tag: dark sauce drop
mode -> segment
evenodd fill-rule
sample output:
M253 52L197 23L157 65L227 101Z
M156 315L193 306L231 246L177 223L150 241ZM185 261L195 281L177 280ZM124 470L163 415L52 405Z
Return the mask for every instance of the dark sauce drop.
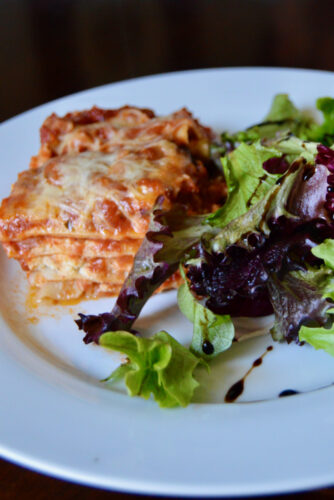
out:
M286 389L288 390L283 390L279 395L279 397L285 397L297 394L299 394L299 391L298 391L291 389Z
M244 389L244 379L241 379L232 385L226 394L224 400L227 403L231 403L235 401L242 393Z
M231 403L235 401L242 393L244 389L244 383L246 379L255 367L257 367L261 365L264 357L267 353L273 350L273 346L268 346L265 352L258 358L254 361L251 367L246 373L243 378L234 383L227 392L225 396L224 401L227 403Z
M202 345L202 349L205 354L210 355L214 352L214 347L210 341L206 340L207 341L204 341Z
M256 367L262 364L262 358L260 357L258 358L254 361L252 366L255 367Z
M304 171L303 177L303 181L307 181L308 180L314 175L315 171L315 166L313 165L306 165Z

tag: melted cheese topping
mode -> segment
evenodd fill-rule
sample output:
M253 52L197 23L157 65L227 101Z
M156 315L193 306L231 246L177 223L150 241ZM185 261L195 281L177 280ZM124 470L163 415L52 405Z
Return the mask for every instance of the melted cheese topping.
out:
M39 167L49 159L56 156L67 154L80 153L86 151L97 151L110 152L117 146L128 145L134 143L146 143L151 140L160 137L188 147L192 154L206 159L209 155L209 142L213 135L210 130L201 126L185 108L167 117L152 118L153 113L146 110L141 110L137 108L122 108L114 111L114 115L109 118L106 114L105 120L85 123L85 120L74 114L61 118L54 114L46 120L41 129L41 149L38 155L32 158L30 166L34 168ZM99 112L108 113L104 109Z
M104 144L120 130L129 128L140 125L148 121L154 117L154 113L150 110L125 106L121 108L113 110L106 110L94 107L92 109L78 112L69 113L63 117L59 117L55 113L47 118L40 129L41 147L37 156L32 157L30 164L30 168L36 168L40 166L52 157L63 154L74 153L78 153L89 150L101 151Z
M111 153L87 152L77 155L69 155L52 159L40 168L27 170L19 174L18 181L14 184L10 198L3 200L0 210L0 237L1 241L18 240L33 236L48 235L118 239L143 237L148 227L150 209L159 195L164 194L169 201L175 199L180 191L199 192L196 182L205 172L193 164L187 152L182 151L173 142L159 139L138 148L119 147Z

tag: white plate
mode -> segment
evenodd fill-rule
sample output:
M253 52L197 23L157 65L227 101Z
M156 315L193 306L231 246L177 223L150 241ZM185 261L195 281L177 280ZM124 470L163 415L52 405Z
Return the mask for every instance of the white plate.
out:
M0 374L0 449L3 457L43 472L82 483L108 488L144 493L199 496L246 495L292 491L329 485L334 480L334 386L334 360L327 354L308 347L276 345L247 379L244 393L235 404L223 404L227 388L242 377L255 359L273 342L266 336L236 345L215 362L210 377L202 373L203 387L197 394L197 402L184 409L162 410L153 402L127 397L121 388L108 389L100 382L117 364L117 356L92 345L85 346L73 320L77 311L102 312L111 309L112 300L101 300L70 308L57 307L53 310L28 312L24 304L26 289L25 280L16 262L8 261L2 251L0 257L0 305L1 319ZM299 107L312 107L317 96L334 95L334 74L300 70L264 69L216 69L187 72L143 78L97 88L55 101L10 120L0 127L0 197L7 196L18 172L26 168L30 157L38 148L38 127L50 112L64 113L93 106L118 107L126 103L151 107L160 114L169 113L183 106L189 107L201 121L217 129L237 129L259 121L266 113L273 95L278 92L288 92ZM191 325L182 318L176 307L175 292L153 297L149 302L139 324L148 333L164 328L184 342L190 342ZM295 389L303 393L289 398L277 398L284 389ZM42 317L35 323L32 315Z

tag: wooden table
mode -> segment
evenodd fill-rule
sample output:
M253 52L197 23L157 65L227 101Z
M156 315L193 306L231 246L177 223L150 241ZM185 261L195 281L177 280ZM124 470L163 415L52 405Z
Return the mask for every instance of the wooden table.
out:
M0 81L0 120L4 120L29 108L67 94L106 83L142 75L194 68L233 66L277 66L300 67L334 70L334 3L330 0L106 0L0 0L0 59L2 71ZM106 492L53 479L19 467L0 460L1 499L73 499L104 498L131 499L133 495ZM334 497L334 489L285 496L284 498L325 499Z

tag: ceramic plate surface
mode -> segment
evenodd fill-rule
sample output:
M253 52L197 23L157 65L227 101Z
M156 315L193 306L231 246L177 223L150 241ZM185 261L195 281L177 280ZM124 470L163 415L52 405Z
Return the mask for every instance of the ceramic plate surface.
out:
M211 374L201 373L202 388L196 393L196 402L185 409L161 410L154 402L128 397L122 387L107 388L101 382L119 363L118 356L93 345L85 346L73 320L79 312L100 313L111 309L114 300L104 299L70 307L43 308L31 310L25 304L27 289L25 278L17 263L8 260L1 249L0 258L0 378L0 452L4 458L54 476L100 487L142 493L195 496L251 495L293 491L330 485L334 479L334 359L327 354L304 346L274 344L268 334L236 344L213 363ZM39 146L38 130L45 117L54 112L61 114L97 105L111 108L129 104L153 108L159 114L166 114L186 106L204 123L218 130L236 130L260 121L266 113L274 93L288 92L298 107L311 108L319 96L334 95L334 73L300 70L243 68L193 71L142 78L96 88L49 103L10 120L0 126L0 196L7 197L18 172L27 168L31 154L36 154ZM191 340L191 324L177 311L175 291L152 297L137 324L146 334L165 329L185 344ZM271 345L275 346L246 380L244 392L234 404L223 403L228 388L243 376L255 360ZM268 330L272 318L239 322L238 329ZM287 389L298 391L297 395L279 399L278 394Z

